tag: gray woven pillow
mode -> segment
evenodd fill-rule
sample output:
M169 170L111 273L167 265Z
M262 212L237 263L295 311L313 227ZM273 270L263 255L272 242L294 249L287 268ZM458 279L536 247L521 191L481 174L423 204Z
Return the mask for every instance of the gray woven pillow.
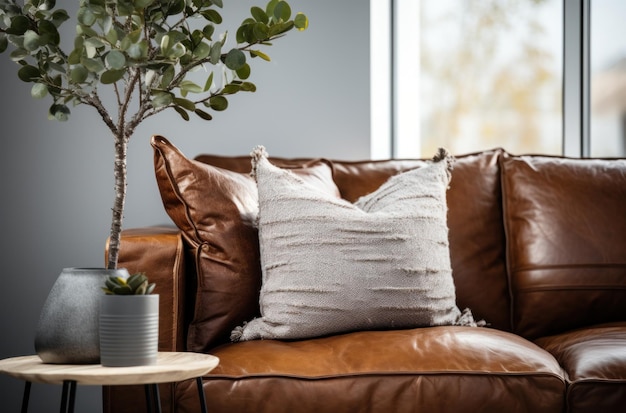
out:
M257 182L259 198L259 238L263 277L260 298L261 316L234 330L231 336L232 341L259 339L301 339L357 330L393 329L452 324L476 325L469 311L462 315L455 302L455 289L452 278L448 242L446 191L449 183L451 159L444 150L430 165L394 176L373 193L359 199L355 204L324 194L287 170L280 169L269 163L264 149L260 147L253 152L253 172Z

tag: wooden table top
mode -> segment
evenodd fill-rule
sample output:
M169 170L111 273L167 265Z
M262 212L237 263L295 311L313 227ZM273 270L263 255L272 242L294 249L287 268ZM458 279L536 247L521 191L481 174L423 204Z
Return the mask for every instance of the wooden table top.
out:
M220 361L217 357L205 354L188 352L159 352L156 365L125 367L105 367L99 364L83 365L45 364L37 355L8 358L0 361L0 372L25 381L29 381L34 383L61 384L65 381L70 380L82 385L114 385L153 384L182 381L203 376L215 368Z

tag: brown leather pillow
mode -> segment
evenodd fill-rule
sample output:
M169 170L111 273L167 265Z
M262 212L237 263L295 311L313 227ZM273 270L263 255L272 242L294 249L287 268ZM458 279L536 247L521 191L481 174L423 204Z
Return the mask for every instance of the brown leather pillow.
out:
M189 159L164 137L154 136L151 143L154 149L155 172L162 199L167 213L182 232L194 257L197 275L197 284L193 314L188 332L187 347L190 351L207 351L216 345L229 341L230 330L259 314L258 304L261 275L259 257L258 234L254 225L258 209L258 196L255 182L249 174L231 171ZM325 160L315 160L290 169L305 181L337 197L340 193L332 179L332 168Z
M626 309L626 160L586 160L541 156L501 158L505 226L508 252L508 263L513 305L513 325L516 332L530 339L584 326L625 319Z

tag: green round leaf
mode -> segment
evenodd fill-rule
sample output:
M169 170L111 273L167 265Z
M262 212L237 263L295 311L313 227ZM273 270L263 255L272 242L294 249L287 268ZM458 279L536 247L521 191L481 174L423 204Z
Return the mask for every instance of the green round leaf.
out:
M108 68L114 70L118 70L123 69L126 63L126 59L124 54L118 50L112 50L105 56L105 62Z
M214 96L210 98L209 103L210 108L216 111L223 111L227 109L228 105L228 99L223 96Z
M238 70L246 64L246 60L245 55L241 50L237 49L231 49L226 56L224 63L229 69L234 70Z
M273 11L273 14L276 20L280 20L287 21L290 19L291 15L291 9L289 5L286 1L279 1L276 5Z
M297 14L294 20L295 27L300 31L306 30L308 28L309 22L307 16L302 13L297 13Z
M131 43L138 43L141 38L142 33L142 29L138 29L129 33L127 37L129 39Z
M89 75L89 71L82 65L81 66L80 64L73 67L70 72L70 80L74 83L82 83L86 81Z
M217 24L221 24L223 20L221 15L215 10L210 9L202 12L201 13L202 16L207 20L213 23Z
M130 45L130 46L127 51L128 54L132 59L139 60L147 56L148 51L148 47L146 42L145 41L141 41L141 42Z
M241 79L243 80L248 79L251 73L251 68L246 62L246 64L236 71L237 76Z
M268 39L269 35L269 29L267 25L259 22L260 23L256 23L253 27L253 34L256 39L260 41L262 41Z
M27 17L22 15L17 15L11 19L11 24L10 28L7 32L10 34L22 35L28 30L29 26L29 21Z
M52 22L56 25L54 26L59 27L62 23L66 21L70 18L68 14L65 10L61 9L57 10L55 10L52 15Z
M26 58L30 56L30 53L26 50L22 48L18 48L13 50L10 54L10 59L15 62L19 62Z
M46 20L40 21L38 26L42 44L47 44L57 46L60 44L60 36L58 31L54 23Z
M161 54L166 55L170 49L171 48L171 44L169 35L167 34L166 34L161 37L160 44Z
M36 67L30 65L26 65L21 67L18 71L18 76L22 81L27 82L32 82L40 78L41 76L40 70Z
M196 108L194 103L191 101L186 99L180 98L174 98L174 104L187 110L191 111L195 111Z
M68 57L68 63L71 64L76 64L80 63L82 54L82 49L74 49L70 54Z
M29 51L33 51L39 48L40 44L40 37L36 32L31 30L27 30L24 34L24 48Z
M100 78L100 82L104 84L112 84L118 81L124 77L125 71L123 70L110 70L103 72Z
M251 14L257 22L265 23L266 25L269 21L269 18L265 11L259 7L255 6L251 8Z
M168 68L164 70L161 80L160 85L160 87L165 89L169 86L173 79L175 75L175 70L174 66L169 66Z
M185 47L182 43L176 43L169 51L167 55L168 59L175 60L179 59L186 54L187 51Z
M111 29L105 32L105 37L107 41L111 44L116 44L119 38L118 31L115 27L111 27Z
M266 6L266 14L269 16L273 16L274 12L274 8L275 8L279 1L280 0L270 0Z
M247 43L254 43L255 39L254 37L253 30L255 23L251 24L242 24L238 29L236 33L236 40L238 44Z
M256 87L253 83L249 82L243 82L241 86L241 90L243 91L250 92L256 92Z
M36 99L40 99L45 97L48 93L48 90L46 85L39 83L35 83L31 89L31 96Z
M173 103L174 99L173 95L171 93L165 92L158 92L156 93L155 93L152 99L152 104L153 108L157 109L160 108L167 106Z
M234 94L240 91L241 91L241 87L239 84L231 83L225 86L224 86L221 92L223 94Z
M203 28L203 33L205 38L209 40L211 40L212 37L215 31L215 27L213 25L209 24Z
M106 69L102 61L99 59L82 58L80 61L81 64L87 68L90 72L95 73L99 73Z
M170 3L165 6L165 12L166 16L171 16L176 15L182 13L185 9L186 4L185 0L171 0L167 2L164 3Z
M97 49L102 48L106 46L106 43L98 38L93 37L91 38L85 39L83 43L86 48L88 46Z
M214 42L211 47L211 50L209 58L209 62L214 65L218 64L221 56L221 52L222 44L221 42Z
M203 42L200 42L196 47L193 52L193 56L198 59L203 59L209 56L210 52L211 52L211 48L207 43Z
M49 115L53 118L59 121L67 121L69 118L70 114L70 110L66 105L54 104L50 107L49 111Z
M85 26L90 27L96 22L97 18L97 17L91 10L86 7L80 7L77 14L77 19L79 23Z

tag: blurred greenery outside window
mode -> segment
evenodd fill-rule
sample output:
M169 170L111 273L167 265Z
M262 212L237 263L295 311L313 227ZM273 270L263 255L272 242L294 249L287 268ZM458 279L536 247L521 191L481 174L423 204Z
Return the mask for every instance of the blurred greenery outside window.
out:
M388 0L392 48L387 52L392 62L389 87L393 92L388 100L392 108L387 120L390 132L385 139L392 142L388 151L379 143L377 149L372 145L372 157L426 157L442 145L455 154L460 154L501 147L514 154L533 153L563 155L564 115L564 55L564 4L563 0ZM590 10L589 101L590 156L626 156L626 37L618 36L626 14L626 0L582 0ZM372 116L380 116L383 99L373 99ZM372 125L372 140L383 134ZM373 89L381 74L373 70ZM372 63L380 59L381 53L372 55ZM378 20L372 15L372 24Z

